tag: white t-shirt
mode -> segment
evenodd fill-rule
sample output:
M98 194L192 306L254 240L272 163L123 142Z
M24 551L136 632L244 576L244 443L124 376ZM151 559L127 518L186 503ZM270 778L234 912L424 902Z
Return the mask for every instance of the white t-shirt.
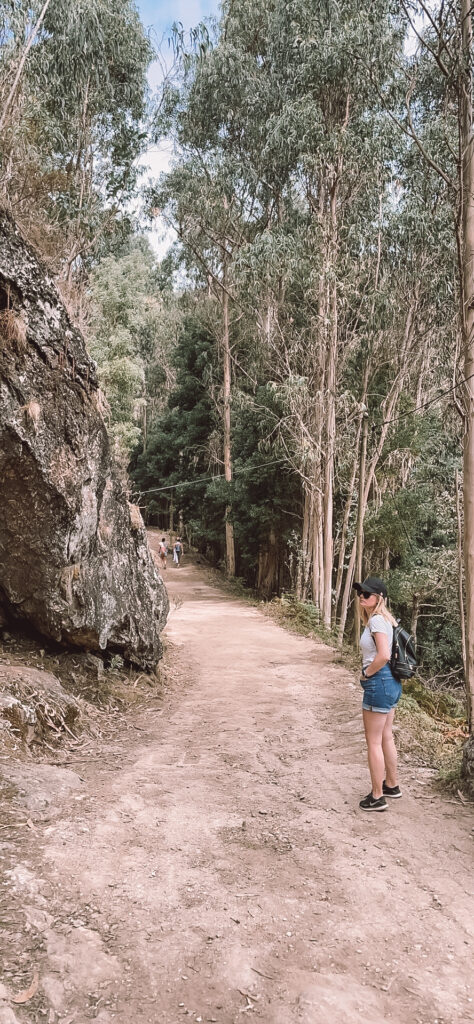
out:
M361 636L360 644L362 655L362 661L363 669L366 669L373 661L377 653L376 643L373 637L373 633L386 633L388 640L389 658L391 653L393 638L393 627L389 621L385 619L383 615L379 614L375 614L370 619Z

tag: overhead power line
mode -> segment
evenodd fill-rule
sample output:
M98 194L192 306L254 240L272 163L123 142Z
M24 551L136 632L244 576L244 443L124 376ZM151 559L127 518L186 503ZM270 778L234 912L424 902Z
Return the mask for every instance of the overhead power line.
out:
M138 493L142 496L152 493L157 493L174 489L178 487L193 486L200 483L212 481L226 477L224 473L221 473L210 476L181 482L170 485L167 485L162 487L149 489L144 491L140 490ZM283 463L287 461L285 457L277 460L242 468L234 471L234 476L243 473L250 473L255 470Z
M402 413L387 420L383 421L382 425L389 424L411 416L415 413L430 406L438 401L445 396L454 392L460 387L474 377L474 372L472 374L458 382L458 383L446 390L441 392L433 398L423 403L406 413Z
M382 425L393 423L412 416L415 413L430 406L446 396L454 392L460 387L474 377L474 373L471 374L446 390L440 392L431 399L417 406L409 412L400 414L383 421ZM221 479L225 477L224 473L209 476L154 488L138 491L141 497L153 493L161 493L166 491L173 490L178 487L185 487ZM234 477L240 474L246 473L250 473L256 470L287 462L286 458L280 459L243 468L234 471ZM378 429L374 423L371 429L373 430Z

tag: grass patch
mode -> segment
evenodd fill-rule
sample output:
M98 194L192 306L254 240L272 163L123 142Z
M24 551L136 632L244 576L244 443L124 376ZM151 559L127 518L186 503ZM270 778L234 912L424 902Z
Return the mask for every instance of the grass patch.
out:
M445 750L443 758L438 770L437 784L440 789L455 793L462 788L465 783L461 775L463 753L461 745L449 751Z
M313 636L330 646L335 646L337 639L336 634L321 622L319 613L315 605L311 602L299 602L292 595L282 594L282 596L274 598L269 602L264 603L264 613L297 634L307 636Z
M465 710L457 694L447 691L434 691L426 687L416 677L403 683L403 694L397 709L397 721L402 727L398 734L398 746L401 751L417 756L432 767L436 768L438 773L437 781L440 788L453 792L462 786L461 772L462 756L462 748L468 737L468 731Z
M226 576L225 572L219 568L203 563L200 567L205 570L212 582L216 582L222 590L232 596L244 601L249 604L256 606L262 605L263 603L254 590L246 585L244 578L240 577L230 577Z
M417 678L404 683L404 691L397 708L396 722L397 748L402 755L406 754L437 770L437 782L440 787L452 792L462 786L461 773L462 749L468 735L467 725L463 708L455 695L446 692L442 693L429 690Z
M465 709L458 697L450 691L432 690L424 686L415 676L414 678L405 682L403 686L404 694L413 697L421 708L434 718L441 720L455 727L465 723Z

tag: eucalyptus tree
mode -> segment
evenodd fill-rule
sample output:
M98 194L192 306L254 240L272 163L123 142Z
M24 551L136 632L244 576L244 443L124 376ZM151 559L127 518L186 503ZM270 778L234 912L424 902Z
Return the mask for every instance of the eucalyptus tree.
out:
M42 25L51 1L52 0L45 0L45 1L33 23L24 44L22 52L18 55L17 65L12 76L13 81L7 85L7 92L3 99L0 115L0 131L2 131L8 116L10 108L14 100L16 91L29 53L34 43ZM2 10L2 27L4 32L8 33L8 29L5 21L5 12ZM22 14L27 13L21 9L23 5L20 5L20 10Z
M356 53L369 54L373 75L383 83L401 44L401 32L393 17L394 5L384 1L368 4L321 2L312 5L305 0L268 3L241 0L224 5L219 42L204 63L206 81L219 84L207 101L208 118L218 144L232 156L252 188L255 203L266 216L239 255L240 265L250 264L261 283L260 297L254 296L254 311L262 348L268 347L272 365L279 351L286 378L305 382L303 388L297 384L295 397L304 399L295 413L306 442L299 460L305 496L303 523L303 560L312 565L313 593L327 625L331 623L334 533L334 474L338 393L343 367L346 336L343 311L346 304L344 280L348 268L343 252L349 232L355 228L354 207L360 206L360 194L370 191L374 206L388 179L379 150L385 147L385 126L380 123L380 102ZM299 277L294 255L308 268L298 305L304 317L288 314L293 281Z
M221 312L217 338L222 370L222 400L223 464L227 485L232 483L232 428L231 423L233 347L236 341L235 325L241 316L241 304L236 287L235 266L239 253L251 234L256 232L268 216L260 203L234 133L230 139L218 118L216 83L229 83L222 65L222 50L225 45L225 15L220 36L215 48L201 32L198 49L182 54L183 75L180 88L170 87L160 107L156 131L172 133L179 153L176 166L162 181L151 202L173 226L182 245L188 272L218 300ZM235 548L231 506L229 501L225 520L227 572L235 575Z
M172 130L176 143L176 165L150 200L172 220L182 244L188 280L199 295L214 294L219 301L219 340L229 383L232 370L233 411L222 430L225 440L240 433L241 410L263 428L258 448L285 458L296 479L292 509L300 518L302 549L297 571L291 574L299 596L311 594L324 619L344 632L354 572L363 569L363 530L367 516L366 558L370 555L382 572L394 571L404 552L384 527L382 544L375 543L373 525L396 515L392 502L401 492L403 505L419 467L417 416L442 388L445 366L459 384L456 354L463 340L452 294L456 235L449 229L456 193L439 172L440 161L450 182L455 176L456 152L452 145L453 103L431 67L438 50L416 65L412 109L400 114L404 65L403 41L406 25L400 0L374 3L244 0L223 4L221 23L212 45L200 29L196 51L185 55L182 83L169 91L160 107L161 131ZM437 555L428 552L424 566L420 541L413 576L416 619L417 592L430 596ZM268 532L268 552L275 549L275 529L286 529L276 515L261 518ZM262 557L262 571L271 586L278 587L277 558ZM243 517L245 487L233 484L234 509ZM453 438L452 403L459 403L457 386L443 406ZM411 443L397 425L408 414L414 426Z
M466 619L465 672L469 727L472 734L474 698L474 271L472 259L474 248L474 142L472 65L473 61L472 10L470 0L448 0L434 4L421 0L400 0L400 4L409 22L419 47L405 61L405 104L396 118L400 128L411 141L422 163L437 179L437 189L442 188L451 207L457 259L458 332L451 356L455 400L464 425L464 463L463 484L464 506L464 542L463 547L466 602Z
M109 404L110 432L119 462L125 471L132 451L139 444L146 449L150 410L154 414L164 406L174 379L170 350L176 342L180 318L175 306L160 290L157 261L146 238L139 236L130 240L117 255L105 256L91 271L88 287L88 318L87 333L90 350L98 365L101 384Z
M382 87L401 45L402 30L394 19L394 5L385 0L364 4L295 0L291 3L238 0L224 5L218 37L213 46L203 45L188 62L183 87L170 93L174 134L182 154L171 179L176 200L180 188L181 215L173 220L191 255L215 286L217 268L203 265L202 251L188 229L196 226L196 206L202 242L202 223L206 219L206 244L217 244L221 293L224 273L232 266L232 301L241 311L240 333L257 331L261 359L266 357L269 370L277 371L276 386L286 388L289 410L279 435L302 479L304 498L303 523L303 576L312 571L312 592L327 625L331 622L334 555L334 465L340 441L336 435L336 415L347 352L361 341L347 323L349 259L359 245L360 278L353 274L354 290L376 288L379 260L375 211L389 182L390 144L378 97L358 56L369 57L372 74ZM212 200L212 192L223 188L223 170L228 179L226 203L238 196L239 229L232 234L215 227L216 208L226 209ZM353 398L355 410L362 408L362 394ZM364 326L365 334L376 331L374 321Z
M16 89L8 107L6 95L3 107L4 123L1 148L0 187L16 216L29 226L37 225L38 240L68 281L74 267L92 254L100 237L111 230L120 209L124 210L136 185L136 158L145 143L144 122L147 67L152 57L152 50L132 0L117 0L112 9L107 0L79 0L72 5L64 0L53 0L48 4L2 4L3 51L2 56L4 80Z

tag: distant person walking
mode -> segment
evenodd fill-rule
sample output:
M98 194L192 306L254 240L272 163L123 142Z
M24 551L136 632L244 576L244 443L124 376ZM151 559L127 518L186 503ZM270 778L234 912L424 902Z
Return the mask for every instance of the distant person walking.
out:
M159 545L159 554L160 562L162 569L167 569L167 562L168 546L165 537L163 537Z
M386 606L387 589L381 578L367 577L364 582L352 584L359 594L362 621L365 627L361 635L362 673L360 682L363 689L362 713L368 752L368 761L373 790L358 804L365 811L384 811L388 809L386 798L401 798L397 775L397 754L392 729L396 706L403 691L400 682L393 676L389 664L392 650L393 628L397 623Z
M182 556L183 550L181 541L178 536L174 545L173 552L173 558L174 562L179 569L180 566L180 561Z

